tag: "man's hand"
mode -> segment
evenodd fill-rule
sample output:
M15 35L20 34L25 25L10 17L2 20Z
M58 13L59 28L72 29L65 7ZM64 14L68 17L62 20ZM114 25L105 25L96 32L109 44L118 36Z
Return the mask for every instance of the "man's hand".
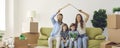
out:
M57 13L57 14L60 13L61 9L59 9Z
M60 10L61 10L69 6L70 5L71 5L69 2L68 4L59 9Z
M61 10L69 6L70 5L71 5L69 2L68 4L64 6L58 10L57 14L60 13Z

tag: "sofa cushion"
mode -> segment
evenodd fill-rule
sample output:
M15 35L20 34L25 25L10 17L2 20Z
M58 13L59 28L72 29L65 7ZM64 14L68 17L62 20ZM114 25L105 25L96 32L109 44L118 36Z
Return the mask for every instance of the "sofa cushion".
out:
M52 28L48 27L41 27L40 32L42 32L40 33L49 37L52 30Z
M47 36L40 34L39 39L43 40L47 40L49 38Z
M48 40L40 40L39 38L38 42L38 46L48 46ZM56 43L56 40L53 40L53 44L55 47Z
M105 40L89 40L88 43L88 48L100 48L100 43L104 41Z
M96 39L94 38L98 35L101 35L102 33L102 29L98 28L86 28L86 34L88 35L89 39Z
M48 46L48 40L38 40L38 46Z
M99 35L94 38L97 40L105 40L106 37L103 35Z

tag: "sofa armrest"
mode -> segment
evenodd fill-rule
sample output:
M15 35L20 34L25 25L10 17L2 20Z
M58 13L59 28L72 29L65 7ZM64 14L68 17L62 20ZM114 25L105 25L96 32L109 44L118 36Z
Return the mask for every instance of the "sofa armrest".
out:
M42 40L47 40L48 38L46 35L40 34L39 39Z
M95 40L105 40L107 38L103 35L97 35L95 38Z

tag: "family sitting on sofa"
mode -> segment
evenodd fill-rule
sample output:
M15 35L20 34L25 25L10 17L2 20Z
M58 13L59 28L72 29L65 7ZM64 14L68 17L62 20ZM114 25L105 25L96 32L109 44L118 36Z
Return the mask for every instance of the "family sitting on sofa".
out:
M58 11L58 12L51 17L51 20L54 27L53 28L49 38L48 37L48 42L49 48L53 48L52 44L54 44L52 42L55 38L56 42L56 48L60 48L58 47L64 48L68 48L66 47L73 48L71 47L78 48L87 48L87 42L88 38L86 34L85 28L85 24L88 20L89 19L89 15L85 12L81 10L78 10L78 11L86 16L85 20L84 21L81 14L77 14L75 19L75 23L71 23L70 28L68 28L68 25L62 21L63 17L64 16L60 13L61 9L59 10ZM57 17L57 21L53 18L55 18L56 15Z

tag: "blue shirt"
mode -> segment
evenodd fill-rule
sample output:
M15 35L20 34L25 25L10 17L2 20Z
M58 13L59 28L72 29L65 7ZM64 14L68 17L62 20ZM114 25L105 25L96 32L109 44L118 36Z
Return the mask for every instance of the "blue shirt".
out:
M61 26L58 21L57 22L54 18L57 14L58 13L54 14L55 15L51 16L52 25L53 23L53 28L51 34L49 35L53 37L56 36L60 36L60 32L62 27Z

